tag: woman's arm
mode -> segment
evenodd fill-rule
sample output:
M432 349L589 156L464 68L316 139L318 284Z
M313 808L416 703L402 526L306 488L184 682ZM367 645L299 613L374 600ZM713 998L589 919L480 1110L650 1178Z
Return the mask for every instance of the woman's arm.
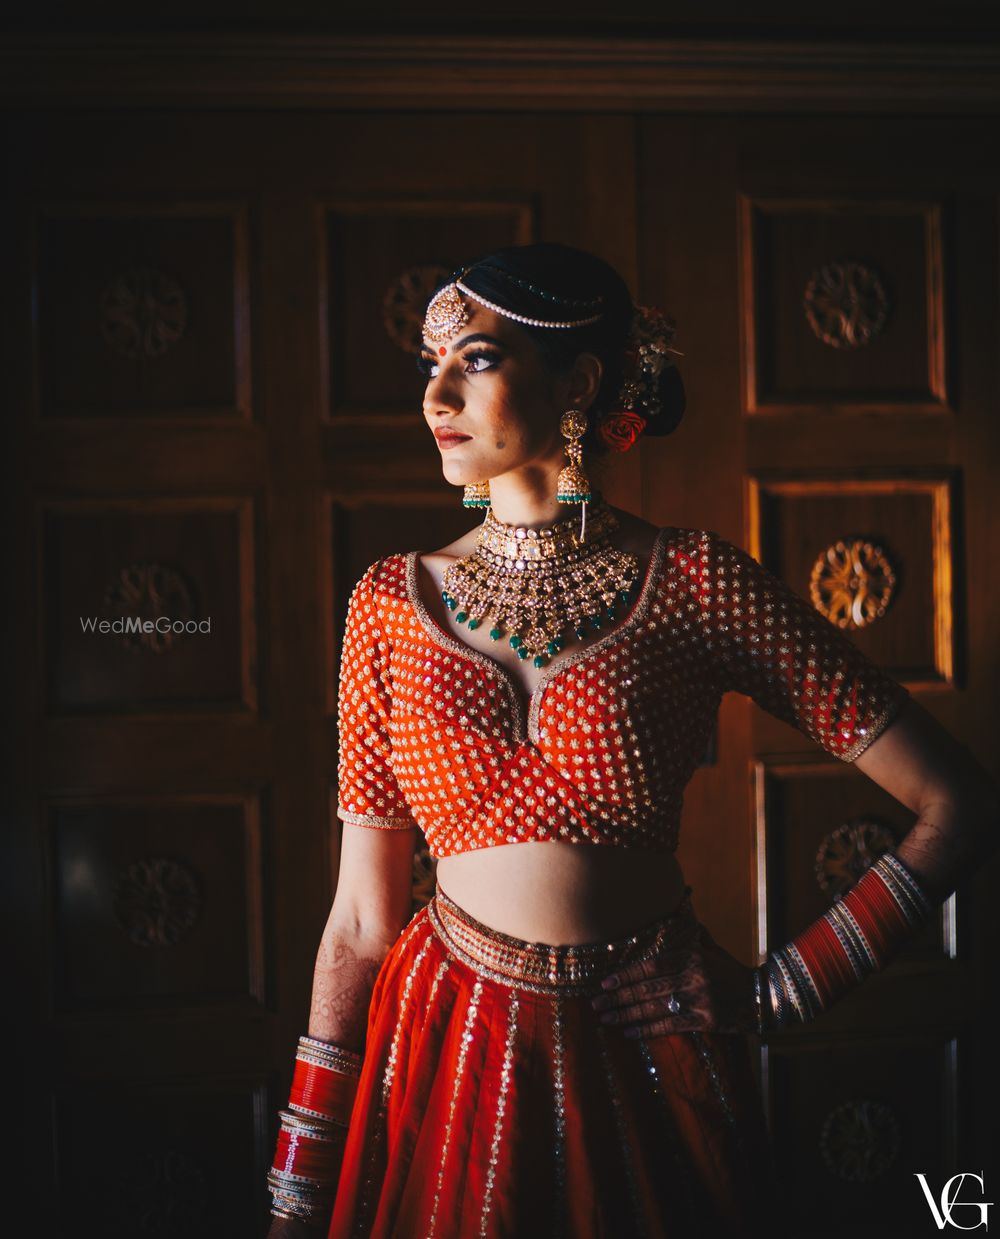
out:
M412 904L413 862L416 834L414 829L375 829L345 823L343 829L338 884L331 911L317 952L308 1036L363 1054L368 1011L376 978L389 951L410 917ZM315 1226L291 1218L274 1217L268 1239L297 1239L318 1234Z
M853 762L861 771L919 817L893 852L920 884L931 904L940 904L996 851L1000 840L1000 789L969 751L916 702L908 698L893 721ZM593 999L603 1021L627 1025L625 1033L652 1036L703 1029L753 1032L752 971L718 946L705 930L703 947L693 953L669 953L619 969L611 978L612 991ZM671 1014L666 1004L673 995L682 1003L679 1012Z
M783 946L773 946L755 977L764 1031L791 1021L810 1022L871 974L886 967L902 945L932 917L935 910L996 848L1000 829L1000 791L965 746L957 741L908 695L894 703L895 717L854 759L866 774L919 817L898 846L885 852L825 913Z
M354 825L344 825L337 893L317 952L308 1032L311 1037L361 1051L364 1045L367 1013L375 980L384 960L411 914L415 831L371 829Z
M829 754L852 764L919 817L900 844L877 863L825 914L785 946L770 950L766 963L767 991L761 990L763 1015L776 1005L777 1022L813 1019L842 993L885 964L905 937L996 849L1000 836L1000 790L964 744L960 743L843 632L821 616L814 607L742 549L705 530L675 560L701 623L709 670L721 694L735 689L811 738ZM753 1026L746 995L753 972L715 946L706 931L707 951L691 960L669 958L630 965L607 980L616 993L599 997L594 1004L608 1017L654 1036L703 1027L725 1030Z
M1000 846L1000 789L967 748L953 736L926 710L911 698L896 718L854 761L856 767L919 817L894 851L937 904L944 901L964 879L981 866Z

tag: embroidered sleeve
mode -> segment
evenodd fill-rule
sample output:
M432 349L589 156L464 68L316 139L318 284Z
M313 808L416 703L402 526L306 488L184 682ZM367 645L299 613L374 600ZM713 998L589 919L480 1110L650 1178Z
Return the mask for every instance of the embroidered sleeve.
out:
M343 822L373 828L401 830L417 826L392 771L388 723L391 699L387 682L388 644L378 613L373 585L377 564L368 570L353 591L349 605L342 647L338 702L339 755L338 772L338 815Z
M696 569L701 613L707 627L706 640L718 671L720 692L734 690L749 696L766 711L799 729L836 758L851 763L882 733L908 699L910 692L869 659L847 635L745 551L709 531L702 536Z

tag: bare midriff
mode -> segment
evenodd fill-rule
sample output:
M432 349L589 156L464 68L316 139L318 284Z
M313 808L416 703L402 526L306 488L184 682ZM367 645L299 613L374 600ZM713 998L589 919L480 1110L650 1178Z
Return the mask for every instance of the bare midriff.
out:
M685 891L685 878L674 853L560 841L535 841L482 848L437 859L437 879L442 891L476 919L494 929L531 942L559 945L611 940L626 936L641 925L674 913Z

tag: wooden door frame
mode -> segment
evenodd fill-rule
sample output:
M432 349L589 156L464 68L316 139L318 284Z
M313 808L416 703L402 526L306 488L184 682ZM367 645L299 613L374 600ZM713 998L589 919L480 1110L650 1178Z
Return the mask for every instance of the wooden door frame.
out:
M637 113L653 111L980 113L1000 112L1000 47L990 42L936 42L806 39L623 37L345 35L341 34L154 33L73 37L61 33L10 38L0 52L0 106L11 108L333 108L349 110L546 110Z

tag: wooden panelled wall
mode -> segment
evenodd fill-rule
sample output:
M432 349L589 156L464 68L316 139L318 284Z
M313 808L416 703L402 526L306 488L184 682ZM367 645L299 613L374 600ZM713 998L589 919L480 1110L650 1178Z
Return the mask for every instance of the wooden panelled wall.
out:
M92 111L20 113L8 129L17 191L7 238L14 279L5 288L12 345L13 591L15 907L32 987L31 1061L45 1055L50 1095L33 1094L28 1119L45 1224L68 1236L92 1216L104 1235L261 1235L274 1112L286 1096L294 1038L305 1026L313 955L335 883L336 668L346 596L365 566L386 552L440 544L469 524L420 419L413 353L423 300L438 274L481 250L539 237L584 245L618 265L639 296L675 314L690 412L679 432L618 460L603 482L612 499L659 523L712 528L742 544L833 616L994 770L998 529L996 511L999 156L997 136L958 117ZM958 893L898 961L817 1024L761 1050L762 1085L797 1236L931 1234L915 1171L939 1186L959 1169L990 1170L989 986L998 944L993 868ZM726 698L713 751L688 790L680 856L704 922L748 964L815 918L912 819L899 803L742 698ZM180 624L116 634L87 626L125 616ZM424 854L415 869L415 903L432 890L433 862Z

